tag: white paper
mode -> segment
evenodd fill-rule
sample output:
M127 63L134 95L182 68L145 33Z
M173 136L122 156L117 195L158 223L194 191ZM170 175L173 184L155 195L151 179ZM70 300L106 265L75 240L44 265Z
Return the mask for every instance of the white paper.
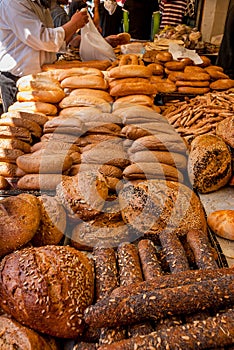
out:
M194 64L199 64L203 63L202 59L200 57L196 52L195 50L191 50L187 49L182 46L175 43L169 43L169 51L172 55L174 60L177 60L183 58L191 58L189 59L193 60Z

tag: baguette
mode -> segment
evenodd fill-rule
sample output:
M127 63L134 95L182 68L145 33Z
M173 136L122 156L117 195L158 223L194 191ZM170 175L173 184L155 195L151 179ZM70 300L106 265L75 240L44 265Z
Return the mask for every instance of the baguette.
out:
M162 275L162 272L160 264L157 258L156 251L156 249L152 241L147 239L144 239L139 241L138 246L139 255L143 273L145 280L148 280L159 276Z
M119 78L136 77L140 77L144 78L152 76L152 70L149 68L145 66L140 65L136 65L130 64L132 65L123 65L116 67L112 68L109 72L109 77L112 78Z
M153 95L157 93L157 90L154 84L148 83L139 83L135 82L137 83L122 83L118 84L110 89L110 95L113 96L117 97L118 96L122 96L138 94Z
M108 86L108 84L106 80L102 77L94 75L82 75L78 77L76 76L71 76L66 78L62 80L61 85L62 88L70 88L74 89L79 88L88 88L93 89L106 90Z

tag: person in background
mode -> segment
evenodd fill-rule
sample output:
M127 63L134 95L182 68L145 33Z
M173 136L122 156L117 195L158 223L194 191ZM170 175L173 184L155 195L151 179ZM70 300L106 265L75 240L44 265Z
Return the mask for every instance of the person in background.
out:
M230 6L228 10L224 29L224 33L222 41L220 47L216 64L224 69L224 73L228 75L231 79L234 79L234 25L234 1Z
M187 1L189 0L161 0L160 4L161 20L160 25L160 29L162 29L166 26L176 26L183 23L183 18L184 20L185 13L187 6Z
M65 6L69 4L68 0L51 0L51 15L53 20L54 26L55 27L59 27L63 25L68 22L70 18L69 17L63 6Z
M129 33L133 39L144 40L151 40L151 34L152 16L154 12L159 10L159 5L157 0L147 0L143 2L142 0L127 0L124 4L124 9L128 10L129 28Z
M122 6L118 6L120 5L114 0L94 0L94 17L93 19L96 26L102 34L104 38L105 37L123 32L123 17Z
M87 8L88 9L87 1L85 0L72 0L69 5L69 10L68 15L70 19L77 10L79 11L83 8Z
M53 21L50 12L50 2L46 0L10 0L0 0L0 85L3 108L4 112L8 111L8 107L14 103L16 99L17 90L16 83L19 77L30 74L35 74L41 71L42 64L50 64L56 61L56 53L66 50L66 46L70 41L73 35L88 22L88 17L86 12L76 12L69 21L60 27L54 28Z

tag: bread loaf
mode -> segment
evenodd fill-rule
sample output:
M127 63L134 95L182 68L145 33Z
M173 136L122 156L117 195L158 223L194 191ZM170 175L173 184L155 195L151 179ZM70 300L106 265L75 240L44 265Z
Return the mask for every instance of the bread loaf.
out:
M230 147L234 148L234 116L229 116L231 117L227 117L222 121L216 124L216 135L223 139Z
M17 188L21 190L32 190L43 191L41 190L50 191L54 191L56 190L56 186L61 182L63 178L62 174L49 174L45 173L47 174L25 174L18 180L17 184Z
M17 101L22 102L29 101L36 102L55 103L55 104L61 101L65 96L65 92L61 89L59 90L42 90L22 91L18 91L17 96L16 95Z
M101 70L97 69L98 68L86 67L75 67L71 68L65 69L61 71L58 77L58 80L61 81L68 77L75 76L77 77L85 75L90 75L102 77L104 76Z
M106 102L106 100L99 97L92 96L92 94L90 95L84 95L68 96L63 99L59 104L60 108L65 108L81 106L88 107L95 107L101 109L101 111L108 113L111 111L111 106L109 102Z
M10 112L15 111L27 111L35 113L42 113L46 115L56 115L57 113L57 107L54 105L50 103L40 102L20 102L18 101L9 106L9 110Z
M97 97L103 99L107 102L112 102L113 100L113 99L107 91L95 89L81 88L77 89L75 89L70 92L70 96L88 95L90 96Z
M36 197L30 194L20 194L14 197L9 197L5 198L0 201L0 213L1 211L0 220L1 220L0 227L0 255L1 257L21 247L30 241L36 232L39 226L40 218L40 206L38 201Z
M188 172L189 178L195 189L202 193L208 193L217 190L227 184L231 176L231 156L230 151L224 141L215 135L211 135L210 134L197 136L193 141L192 140L190 153L188 159Z
M137 83L122 83L118 84L111 88L110 89L110 95L113 96L122 96L138 94L153 95L157 93L156 87L152 84L150 82L146 83L141 83L135 82Z
M1 261L0 270L0 305L4 311L11 315L19 322L39 332L53 336L64 338L75 338L81 335L84 329L83 314L86 307L92 303L94 292L94 280L92 262L84 253L80 252L69 246L58 246L48 245L44 247L26 248L8 255ZM12 288L16 291L12 294Z
M70 88L74 89L79 88L87 88L94 89L105 90L108 88L108 84L106 80L102 77L95 75L91 75L87 74L89 75L82 75L77 78L77 76L70 76L62 80L61 85L62 88Z
M219 210L212 212L208 215L207 220L209 226L213 232L219 236L230 240L234 240L234 210Z
M28 111L9 111L7 112L2 114L1 117L2 118L21 118L36 122L38 124L41 126L43 126L48 119L48 118L45 114L41 113L36 113Z

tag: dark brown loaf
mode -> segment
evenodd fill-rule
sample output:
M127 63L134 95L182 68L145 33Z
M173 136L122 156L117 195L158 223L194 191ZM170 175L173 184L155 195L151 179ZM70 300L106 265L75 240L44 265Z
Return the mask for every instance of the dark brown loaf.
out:
M53 350L43 337L36 332L31 329L24 326L16 321L5 315L0 315L0 346L1 350L17 349L30 350Z
M124 350L147 349L151 348L163 350L168 348L173 349L177 347L182 350L188 350L210 348L222 348L233 344L233 336L234 332L233 323L234 311L231 309L225 312L217 314L213 317L209 317L203 320L195 320L192 322L184 325L167 328L144 336L131 338L129 339L120 341L113 344L100 347L100 350Z
M13 316L16 320L29 327L43 333L62 338L75 338L82 334L84 326L83 321L83 313L86 307L92 303L94 291L94 284L93 269L91 261L85 254L74 249L68 246L53 246L49 246L34 248L26 248L7 256L2 261L0 267L0 304L4 311Z
M230 178L232 173L231 168L231 155L230 151L228 147L223 140L216 136L207 134L198 136L192 141L190 153L188 159L188 173L190 181L195 189L201 193L208 193L217 190L227 184Z
M93 305L88 307L85 312L85 322L96 327L110 326L131 324L148 319L158 320L169 315L179 315L187 314L216 307L225 307L233 305L234 301L234 274L227 276L223 276L218 279L216 278L203 281L199 281L185 285L172 288L157 289L153 291L137 294L133 294L125 298L119 298L112 295Z
M0 218L1 222L0 227L0 256L3 256L21 247L30 241L36 232L39 226L40 218L40 208L39 203L36 197L30 194L20 194L14 197L9 197L5 198L0 201L0 208L1 214Z
M203 207L202 206L200 200L190 188L185 185L172 181L158 180L150 180L139 183L136 185L127 184L119 193L119 200L122 216L124 221L132 226L146 236L145 238L150 238L157 241L158 239L158 234L166 228L175 232L180 236L183 236L188 229L195 228L204 230L206 233L207 225Z

